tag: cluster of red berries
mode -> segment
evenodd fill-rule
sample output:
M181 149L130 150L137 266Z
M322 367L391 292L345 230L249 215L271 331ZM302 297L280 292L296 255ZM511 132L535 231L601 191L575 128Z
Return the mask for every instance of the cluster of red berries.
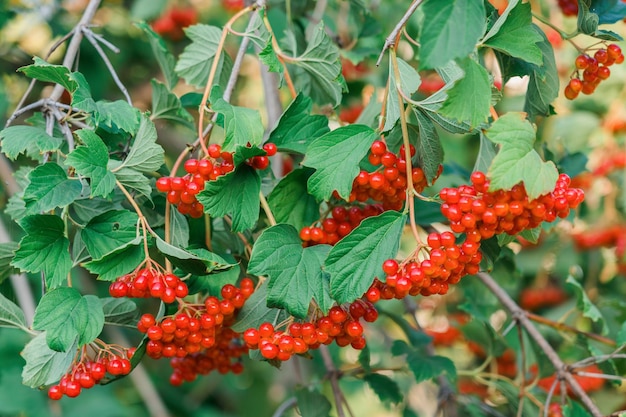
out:
M136 270L129 274L124 275L118 278L109 285L109 292L112 297L118 298L122 297L143 298L158 298L167 303L172 303L178 298L185 298L188 294L188 287L180 278L171 273L166 273L149 267Z
M139 331L146 334L149 340L146 346L146 354L154 359L165 358L177 358L171 362L174 372L171 378L172 384L179 385L184 380L193 380L198 373L205 374L214 369L224 372L227 362L230 370L233 366L237 369L234 363L230 363L231 358L237 360L247 351L238 341L238 334L228 327L234 322L237 313L254 291L254 283L250 278L243 278L238 288L230 284L223 286L221 290L222 299L212 296L206 298L203 304L197 305L184 304L176 315L165 317L158 323L152 314L144 314L136 325ZM198 367L190 366L197 362ZM179 360L191 356L188 360Z
M525 288L520 294L520 305L523 309L531 311L536 311L546 307L557 306L569 298L567 294L562 288L552 285L540 288Z
M600 165L592 171L593 175L603 177L616 170L621 170L626 168L626 152L619 150L613 150L610 152L606 152L602 157Z
M614 64L620 64L624 62L624 56L619 46L615 44L609 44L606 49L602 48L597 50L592 57L586 54L582 54L577 57L575 61L575 76L571 78L564 91L565 97L570 100L575 99L581 92L586 95L592 94L600 83L610 77L611 72L609 67ZM580 71L582 71L582 80L581 78Z
M175 41L182 39L184 35L183 28L193 25L198 21L197 11L191 7L181 8L177 7L173 7L152 23L152 28L156 33L169 38Z
M222 0L222 7L226 10L232 12L236 12L243 9L245 6L244 0Z
M342 238L347 235L366 218L376 216L383 212L382 206L376 204L372 205L367 205L363 207L353 206L348 209L343 206L337 206L332 209L331 216L323 220L320 227L314 226L309 227L305 226L300 231L300 237L305 247L320 244L325 244L334 245Z
M312 349L316 349L322 344L330 344L334 341L338 346L343 347L350 345L355 349L363 349L366 343L363 333L363 327L360 321L361 317L365 322L375 322L378 317L378 312L372 304L366 300L360 299L351 303L347 310L340 306L335 306L330 309L328 315L319 318L312 322L301 323L297 322L291 323L285 331L277 331L271 323L262 323L258 329L252 328L246 330L243 334L243 340L249 349L258 349L263 357L269 360L287 361L294 354L303 354Z
M558 0L558 4L564 16L577 16L579 8L578 9L578 4L577 0Z
M466 240L478 242L482 239L487 239L497 234L506 233L513 236L524 230L535 228L545 221L552 222L558 217L563 218L567 217L571 209L576 207L584 200L584 193L581 189L569 188L570 178L565 174L561 174L558 179L554 191L529 201L523 182L517 185L509 191L500 190L493 192L488 192L489 182L483 172L474 172L471 176L472 185L464 185L457 188L445 188L441 190L440 197L443 201L441 212L450 222L450 227L454 233L466 233Z
M596 249L602 247L615 247L615 252L618 270L622 275L626 275L626 226L622 224L618 224L607 228L586 231L572 235L573 240L578 250L585 250Z
M129 374L132 369L130 361L136 348L124 349L122 355L118 355L108 352L103 355L99 355L96 360L92 360L85 356L82 360L74 364L69 372L60 379L59 384L51 386L48 390L48 397L53 400L60 400L64 395L73 398L79 396L82 390L91 388L100 382L108 373L113 376L120 376Z
M156 187L158 191L167 193L166 198L170 203L175 205L181 214L187 214L194 218L200 218L203 214L204 207L197 199L197 194L205 189L205 181L212 181L234 170L233 153L223 152L219 144L211 144L208 148L208 156L212 159L188 159L183 166L187 174L182 177L162 177L157 180ZM268 156L255 156L246 161L250 165L256 169L263 170L269 166L269 156L275 155L277 151L276 145L272 143L267 143L263 147Z

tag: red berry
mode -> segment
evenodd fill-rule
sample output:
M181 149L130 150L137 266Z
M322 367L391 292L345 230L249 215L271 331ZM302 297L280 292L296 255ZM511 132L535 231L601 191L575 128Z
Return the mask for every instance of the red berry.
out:
M63 396L63 391L59 385L53 385L55 386L51 386L48 390L48 397L52 400L60 400Z
M274 156L277 152L277 146L273 143L267 143L263 145L263 149L267 152L267 156Z

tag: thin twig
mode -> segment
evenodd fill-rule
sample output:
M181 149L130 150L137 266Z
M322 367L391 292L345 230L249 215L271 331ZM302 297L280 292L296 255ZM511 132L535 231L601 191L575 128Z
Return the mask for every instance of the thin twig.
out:
M596 356L584 359L573 364L569 367L574 369L576 368L583 367L591 364L598 363L613 359L626 359L626 354L613 353L611 354Z
M45 99L41 99L37 101L16 110L13 113L8 119L5 124L5 128L9 126L16 118L25 113L29 111L37 108L43 106L46 101Z
M567 366L561 359L557 353L532 323L525 313L496 281L488 274L484 272L479 272L476 276L480 279L487 288L498 298L501 303L511 314L514 320L518 321L520 325L524 328L529 335L538 345L556 369L557 379L565 381L571 388L592 415L594 417L602 417L603 415L596 405L572 375Z
M343 395L339 386L338 379L338 372L334 364L328 348L326 345L321 345L319 350L321 355L328 374L335 402L338 417L345 417L343 406Z
M593 333L582 331L566 324L565 323L557 322L548 319L530 312L525 312L529 319L535 322L543 324L558 330L563 331L573 332L607 345L614 347L616 346L616 342L608 338Z
M544 410L543 415L544 417L548 417L549 409L550 404L558 383L559 382L556 378L551 385L547 395L546 400L544 404Z
M272 417L282 417L284 413L293 407L297 406L297 399L294 397L290 397L280 405L272 415Z
M413 14L418 7L422 4L424 0L415 0L394 28L386 39L382 50L380 54L376 63L376 66L379 66L382 61L385 52L390 48L395 45L396 39L409 19Z

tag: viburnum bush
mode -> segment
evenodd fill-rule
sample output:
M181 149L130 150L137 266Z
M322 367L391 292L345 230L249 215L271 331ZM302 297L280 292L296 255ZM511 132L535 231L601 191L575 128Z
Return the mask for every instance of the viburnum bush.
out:
M7 57L2 93L9 104L0 140L4 214L0 233L0 334L0 415L84 415L88 407L115 415L197 415L408 416L618 416L626 406L620 385L626 370L626 192L626 86L621 45L626 4L618 0L518 0L310 1L134 2L132 7L93 0L41 14L48 36L37 46L14 33L36 12L20 9L0 20ZM32 36L44 36L37 25Z

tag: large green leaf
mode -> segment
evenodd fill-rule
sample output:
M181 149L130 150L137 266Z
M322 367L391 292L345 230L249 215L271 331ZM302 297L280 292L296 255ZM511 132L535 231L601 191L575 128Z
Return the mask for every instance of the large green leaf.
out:
M142 115L140 121L139 127L134 139L134 141L126 158L123 162L120 167L115 168L116 171L122 168L130 169L142 172L150 172L158 170L164 162L164 151L162 147L156 143L157 133L154 124L146 115Z
M543 66L531 66L529 82L524 107L524 111L528 113L528 117L532 120L537 116L549 116L551 113L551 102L558 96L559 90L559 77L553 49L544 32L534 24L533 29L544 39L536 45L541 49L543 56Z
M32 388L37 388L57 382L68 370L75 357L76 344L65 352L58 352L49 348L46 341L47 337L45 332L38 335L27 344L21 354L26 363L22 372L22 378L23 384Z
M440 166L443 162L444 152L438 133L434 124L430 118L423 112L415 108L415 115L417 120L418 132L418 137L417 156L420 166L423 170L429 184L432 184L439 173Z
M359 174L359 162L364 158L373 142L380 136L369 126L353 124L336 129L318 138L309 145L303 165L317 169L309 179L308 184L309 192L320 200L328 200L335 190L343 198L347 200L351 191L354 178Z
M76 179L68 178L66 173L60 166L55 163L50 162L39 166L29 173L29 178L30 182L24 191L24 199L26 211L26 215L49 211L57 207L64 207L70 204L81 194L82 188L81 182Z
M97 126L113 133L117 133L120 131L133 135L136 133L140 122L140 111L123 100L119 100L111 102L103 101L95 102L94 121Z
M81 236L89 252L94 259L98 259L120 247L132 241L137 237L138 227L138 216L133 212L125 210L111 210L92 218L82 231Z
M302 417L329 417L332 406L326 397L316 390L311 390L305 387L302 387L297 389L295 394L299 411Z
M15 160L20 154L33 148L42 153L57 150L61 144L63 140L48 135L45 130L39 127L22 125L20 126L11 126L0 131L1 148L3 153L11 160Z
M384 280L382 265L385 260L395 257L398 250L400 237L406 221L406 216L394 211L388 211L378 216L367 218L348 235L332 248L325 263L325 269L330 275L330 289L332 297L340 304L353 301L363 295L372 283L375 277Z
M448 97L440 109L442 115L456 120L460 122L469 122L470 127L477 127L486 121L490 113L491 99L491 84L488 73L484 67L469 58L465 58L459 62L460 66L465 74L463 78L455 82L454 86L447 91Z
M319 206L315 198L308 193L307 188L307 180L312 175L313 170L306 168L294 170L282 179L274 188L268 197L268 202L277 222L290 224L298 229L311 224L319 218Z
M331 247L327 245L318 245L303 249L297 230L292 225L279 224L264 231L255 243L248 267L248 272L255 275L269 277L269 291L267 299L267 306L283 308L296 317L306 318L310 304L313 299L323 312L327 312L332 304L328 291L328 277L321 268Z
M421 382L433 379L442 374L446 374L451 379L456 379L456 368L454 364L449 358L442 356L427 356L420 350L410 347L405 344L399 345L394 345L394 357L407 353L406 361L410 370L414 375L416 382Z
M193 130L194 128L194 118L183 108L179 98L167 88L167 86L152 78L151 82L152 88L152 110L151 119L162 119L178 123Z
M424 16L419 40L420 42L419 58L421 68L437 68L443 66L450 60L467 56L474 50L477 43L484 33L486 23L484 3L480 0L450 0L443 2L439 0L428 0L421 6Z
M225 132L225 137L222 146L222 150L228 152L234 151L237 147L250 145L255 146L260 145L263 139L264 130L260 114L257 110L244 107L231 105L222 98L215 99L212 95L212 110L219 113L218 123L223 125Z
M18 71L22 72L29 77L40 81L58 84L65 88L68 92L73 93L79 85L70 76L70 70L66 67L62 65L57 65L51 64L38 57L34 57L34 64L19 68Z
M83 266L92 273L98 275L98 280L113 281L119 277L135 269L145 258L145 254L141 236L137 238L97 259L84 263Z
M11 327L16 328L27 329L27 325L25 319L22 309L10 300L0 293L0 327Z
M226 215L232 215L232 230L237 231L244 231L253 227L259 216L261 182L259 175L255 169L246 164L241 164L232 172L226 175L220 176L217 180L206 182L205 189L197 195L198 200L204 205L204 211L215 217L220 217Z
M79 146L72 152L67 157L65 164L74 168L77 173L91 179L91 197L101 196L106 198L113 190L115 186L115 176L108 169L108 160L109 162L108 150L102 139L91 130L82 129L75 132L82 142L84 146Z
M171 89L175 87L178 81L178 76L174 70L176 61L172 54L171 54L162 38L152 30L150 26L144 22L140 22L135 24L146 33L153 53L163 74L169 89Z
M398 97L398 90L402 92L405 96L410 97L419 87L421 83L420 77L416 70L405 61L399 58L397 60L399 76L399 80L396 79L395 72L393 68L393 59L390 55L390 67L388 79L389 86L388 93L386 100L386 104L385 121L383 131L387 131L391 130L399 119L400 115L405 109L400 107Z
M114 174L117 180L126 188L132 190L137 191L147 199L151 201L152 187L148 178L140 172L134 169L121 167L122 162L115 160L109 160L109 168Z
M215 269L223 271L231 268L235 265L230 264L216 254L210 252L205 249L187 250L179 248L167 243L158 236L156 238L156 245L159 251L169 259L173 265L185 272L197 275L206 275L210 273Z
M287 312L283 309L277 308L271 308L267 306L268 288L268 283L263 283L258 286L239 312L237 316L237 320L231 327L234 331L242 333L249 328L254 328L258 329L262 323L268 322L275 326L285 321L289 316Z
M552 190L558 178L558 170L552 161L544 162L533 147L535 140L535 130L529 121L525 119L523 113L509 112L497 120L485 133L488 139L494 143L500 145L500 150L493 159L489 168L488 175L491 181L490 186L491 190L503 189L508 190L523 180L529 198L533 199Z
M483 40L484 45L503 52L507 54L539 66L543 65L543 55L541 50L536 44L542 41L543 37L535 31L532 25L532 19L530 3L523 3L519 2L505 17L504 13L498 20L505 19L501 27L497 32L492 34L493 27Z
M47 288L55 288L64 283L71 268L72 264L69 253L69 241L65 236L65 225L60 217L52 215L34 215L23 218L20 224L27 234L21 240L11 265L27 272L43 272Z
M105 324L126 325L131 325L135 327L137 323L138 315L137 305L131 300L127 298L119 298L107 297L101 299L103 314L104 312L104 320Z
M100 299L92 295L82 296L76 289L69 287L60 287L47 292L40 301L36 309L33 324L34 330L46 330L46 342L50 348L56 351L65 352L73 346L77 339L79 347L91 342L101 333L104 323L104 315Z
M403 396L397 383L389 377L378 373L369 373L364 376L364 380L379 398L383 402L390 402L394 404L400 404L403 400Z
M329 131L328 120L324 115L310 115L312 102L310 98L301 94L299 94L289 105L282 115L277 125L269 135L268 142L275 143L280 151L287 151L305 154L308 146L311 142Z

